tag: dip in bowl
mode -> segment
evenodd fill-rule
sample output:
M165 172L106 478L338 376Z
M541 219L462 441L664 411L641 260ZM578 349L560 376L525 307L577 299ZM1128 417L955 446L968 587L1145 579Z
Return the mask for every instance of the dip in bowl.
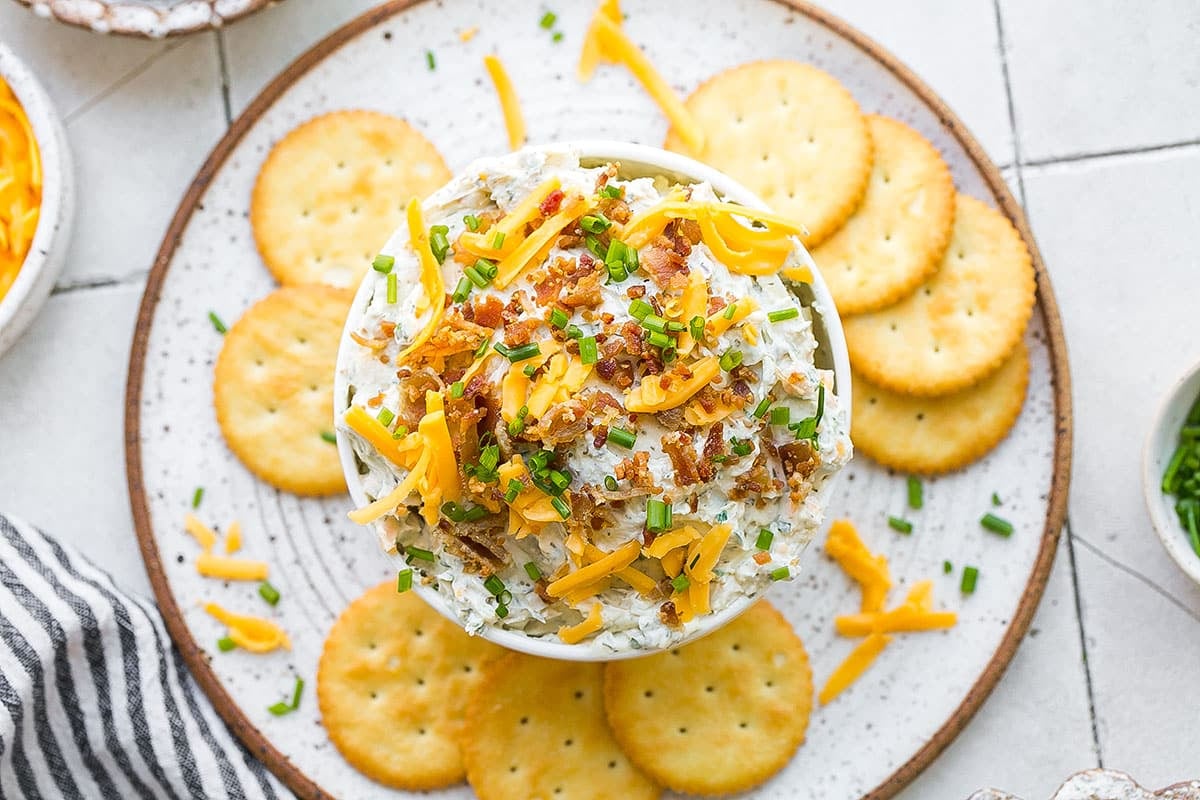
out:
M832 478L849 459L849 367L837 313L793 222L774 216L734 181L690 159L644 146L601 142L537 148L475 162L424 202L409 205L407 221L385 246L355 297L339 354L335 403L339 448L356 509L350 518L374 528L384 549L402 558L399 580L469 632L537 656L583 660L622 658L663 650L714 630L751 605L771 584L797 577L801 554L821 525Z

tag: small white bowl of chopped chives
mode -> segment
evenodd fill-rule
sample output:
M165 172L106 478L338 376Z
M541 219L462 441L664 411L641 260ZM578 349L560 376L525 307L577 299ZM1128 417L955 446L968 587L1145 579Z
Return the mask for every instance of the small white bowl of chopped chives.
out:
M1153 424L1144 450L1143 481L1148 510L1156 531L1166 550L1185 573L1200 584L1200 363L1176 383L1165 400Z

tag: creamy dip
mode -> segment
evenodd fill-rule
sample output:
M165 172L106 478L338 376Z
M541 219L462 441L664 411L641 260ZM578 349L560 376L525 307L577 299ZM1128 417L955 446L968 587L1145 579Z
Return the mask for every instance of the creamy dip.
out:
M580 167L578 153L528 150L477 162L423 204L417 237L402 225L365 279L369 301L350 327L356 345L341 360L349 414L338 426L352 440L364 492L377 502L356 517L375 526L384 548L402 553L413 571L407 578L437 588L471 633L491 625L570 642L586 636L613 651L663 647L688 636L703 618L798 572L800 555L822 522L826 481L851 458L845 411L833 389L833 372L816 368L813 312L787 287L811 278L791 226L775 216L722 203L708 184L673 185L663 178L620 179L619 165Z

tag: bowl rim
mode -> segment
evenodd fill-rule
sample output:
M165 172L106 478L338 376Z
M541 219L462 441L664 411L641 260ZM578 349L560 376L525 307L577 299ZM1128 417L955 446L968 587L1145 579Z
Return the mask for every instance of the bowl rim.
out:
M502 158L516 158L518 153L576 153L581 162L614 162L643 171L648 170L696 183L707 182L719 196L748 207L769 211L769 206L734 179L719 170L688 157L653 146L601 139L586 139L527 146ZM770 592L773 582L757 593L741 596L724 609L699 619L696 628L681 639L670 642L665 647L615 651L589 640L570 645L548 636L537 638L523 632L487 625L473 634L509 649L536 656L561 660L598 662L646 656L686 644L724 626ZM812 272L813 308L821 317L832 358L836 396L844 409L849 433L851 398L851 383L849 357L842 325L830 292L807 248L797 240L797 253ZM372 283L368 272L356 290L339 346L334 388L335 420L348 408L348 384L345 367L354 342L350 335L372 293ZM356 508L371 502L363 491L350 438L335 424L338 451L349 492ZM413 589L424 601L457 626L462 627L462 620L437 589L414 581ZM475 161L461 169L445 186L451 186L460 176L477 170ZM822 493L827 499L833 492L839 472L828 479ZM426 201L436 200L445 187L434 192Z
M1200 585L1200 556L1193 551L1178 520L1168 496L1161 491L1162 473L1175 446L1183 416L1200 395L1200 361L1181 374L1162 397L1146 435L1143 446L1142 469L1143 494L1151 523L1162 546L1178 567L1194 581Z
M30 302L39 307L45 300L50 288L41 285L47 271L53 272L55 278L65 262L54 250L70 235L57 238L56 234L68 231L70 214L68 203L71 163L63 124L47 92L30 68L4 43L0 41L0 74L16 97L30 123L37 145L42 168L42 194L38 221L31 244L14 282L0 301L0 334L5 332L15 323L20 329L32 321L37 309L22 320L21 313ZM46 288L46 295L38 296L40 288ZM24 331L18 329L13 341ZM66 226L58 224L64 220L69 222Z

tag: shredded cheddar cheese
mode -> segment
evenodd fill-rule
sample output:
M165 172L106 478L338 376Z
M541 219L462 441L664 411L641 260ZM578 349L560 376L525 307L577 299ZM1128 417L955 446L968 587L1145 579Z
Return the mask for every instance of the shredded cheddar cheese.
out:
M347 514L348 518L358 524L366 524L374 521L392 512L414 491L428 466L432 455L429 449L425 448L421 453L415 465L401 482L391 491L368 505L352 511Z
M827 704L856 681L871 665L893 637L878 633L873 633L861 641L843 662L832 673L820 691L818 697L822 705Z
M228 580L245 581L259 581L266 580L269 574L269 568L267 562L217 555L207 551L197 556L196 567L198 573L203 576Z
M39 148L27 115L4 79L0 77L0 301L14 283L30 249L40 216L43 177Z
M524 238L524 230L527 225L541 217L541 205L549 195L561 187L561 180L557 177L550 177L536 187L516 206L491 228L485 232L463 232L457 243L473 255L494 260L509 255ZM503 234L503 240L499 248L494 247L496 233Z
M749 297L745 297L734 302L733 313L726 317L728 306L718 311L708 318L706 322L706 335L710 335L714 338L721 335L731 328L743 322L757 307L757 303Z
M558 633L561 640L568 644L576 644L602 628L603 622L601 613L602 607L600 603L594 603L586 619L574 626L564 626L559 629Z
M602 55L627 67L659 107L693 153L702 153L705 140L703 130L668 83L656 69L639 47L633 43L618 25L606 13L599 13L593 18L594 34Z
M577 69L577 77L579 81L585 83L590 81L603 55L597 33L595 19L591 21L585 35ZM618 0L602 0L596 12L596 16L606 16L613 24L621 25L622 17Z
M564 199L559 211L549 218L498 264L498 271L493 283L497 288L503 289L528 267L536 266L544 248L551 245L565 227L584 212L589 202L581 196L575 195Z
M428 230L426 226L420 200L414 197L409 203L406 210L410 240L410 244L418 256L420 264L420 273L424 296L418 306L419 313L429 309L430 315L424 327L405 349L395 357L398 364L418 349L433 333L437 328L445 311L445 289L440 267L431 249Z
M640 543L634 539L596 561L569 574L549 584L546 590L551 597L562 597L572 590L593 582L627 567L636 559L640 551Z
M686 556L687 548L682 546L674 549L663 555L660 559L661 564L665 574L669 577L675 577L679 575L682 569L684 560Z
M647 596L653 593L657 588L656 582L646 574L631 566L630 566L616 571L613 575L628 584L642 595ZM583 556L593 563L609 555L592 544L585 544Z
M870 613L882 610L887 591L892 587L892 581L886 557L872 554L862 541L850 520L834 520L826 542L826 552L862 588L863 598L861 611Z
M230 525L226 535L225 548L225 554L231 555L241 550L242 544L241 527L239 522L235 520Z
M394 439L392 433L373 416L360 406L350 406L343 419L352 430L370 443L377 451L394 464L412 470L420 451L421 438L411 433L399 440Z
M526 129L518 98L509 76L500 59L494 55L490 54L484 57L484 64L498 94L508 136L510 148L515 151L524 144L526 137Z
M698 559L693 562L690 552L688 564L684 566L686 573L691 580L703 583L709 583L713 576L712 569L716 564L732 532L732 525L728 523L720 523L712 527L698 543L694 543Z
M463 29L458 32L458 36L461 42L465 43L468 42L476 36L479 31L479 26L472 26L467 28Z
M692 526L682 526L671 531L658 535L651 544L643 549L643 554L648 557L660 559L671 551L678 547L687 545L697 539L701 538L701 534Z
M216 545L218 537L216 533L202 522L193 514L187 513L184 519L184 526L186 531L194 537L204 552L208 552Z
M688 365L688 369L693 373L689 379L673 381L667 389L662 388L662 376L648 376L626 394L624 404L628 411L637 413L662 411L682 405L715 379L720 372L719 361L715 356L708 356Z
M206 612L227 626L229 638L240 647L250 652L265 653L280 648L291 649L290 640L285 631L273 621L264 618L233 613L212 602L203 605Z

